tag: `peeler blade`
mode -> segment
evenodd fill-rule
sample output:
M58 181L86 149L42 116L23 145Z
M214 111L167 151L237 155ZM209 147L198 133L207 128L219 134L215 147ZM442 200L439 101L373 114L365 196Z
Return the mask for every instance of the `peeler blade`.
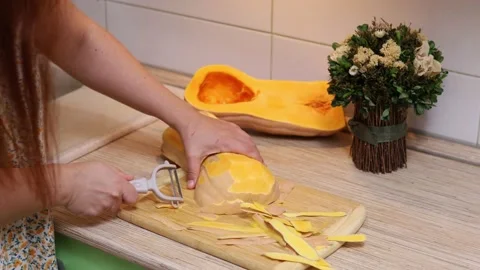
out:
M172 193L174 197L178 197L183 198L181 187L176 169L177 168L168 168L168 170L170 178L171 183ZM171 201L173 207L179 207L179 201ZM173 170L173 174L172 172Z
M130 183L136 188L137 192L144 193L151 191L160 199L171 203L173 207L178 208L181 202L183 202L183 196L180 183L176 169L178 167L174 164L170 164L167 160L164 163L160 165L153 169L150 179L145 178L141 178L130 181ZM162 169L167 169L169 173L172 190L172 197L162 193L159 189L157 185L157 173Z

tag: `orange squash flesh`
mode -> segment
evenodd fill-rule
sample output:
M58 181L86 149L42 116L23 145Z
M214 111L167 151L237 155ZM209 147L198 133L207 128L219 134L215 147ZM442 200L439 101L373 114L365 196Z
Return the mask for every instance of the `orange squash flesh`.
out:
M314 81L310 82L296 81L266 80L257 79L235 68L225 65L209 65L201 68L196 72L185 90L185 100L197 109L212 113L219 118L236 124L245 129L250 129L271 134L282 135L309 136L329 136L341 130L345 127L344 111L342 107L331 107L333 97L327 93L328 81Z

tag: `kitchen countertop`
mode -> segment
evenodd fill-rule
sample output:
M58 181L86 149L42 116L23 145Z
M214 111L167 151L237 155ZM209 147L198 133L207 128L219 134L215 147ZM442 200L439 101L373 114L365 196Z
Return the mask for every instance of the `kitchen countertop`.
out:
M328 261L337 269L480 269L480 197L480 166L476 165L480 151L475 148L452 143L441 144L442 140L411 134L410 149L418 149L408 151L408 168L386 175L376 175L359 171L353 166L349 154L350 134L342 132L328 138L305 139L299 138L273 137L251 133L265 161L274 174L328 192L358 201L367 208L367 220L359 232L367 235L367 241L363 247L343 247L329 257ZM55 211L56 231L152 269L238 269L235 265L185 246L116 218L103 217L87 219L72 215L61 208ZM118 155L126 156L130 153L147 155L154 159L160 155L161 135L166 126L162 121L157 121L84 156L79 160L102 160L129 167ZM168 87L180 96L180 88ZM163 76L154 71L159 79ZM145 172L129 172L136 174Z

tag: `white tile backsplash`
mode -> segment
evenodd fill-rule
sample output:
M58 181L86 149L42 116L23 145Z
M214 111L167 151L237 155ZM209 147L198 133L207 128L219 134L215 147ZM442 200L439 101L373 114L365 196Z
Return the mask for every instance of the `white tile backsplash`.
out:
M104 0L72 0L72 2L76 5L78 9L85 13L86 15L97 23L101 26L105 28L106 26L105 6L106 4Z
M476 0L424 0L420 1L414 0L364 0L360 1L344 0L303 0L299 1L283 0L273 0L273 31L280 34L327 44L337 41L342 41L347 35L352 34L358 24L370 23L374 16L378 18L383 18L395 25L401 22L412 23L413 28L422 28L425 34L436 43L445 54L444 66L449 69L468 74L480 75L480 51L480 36L479 32L480 22L480 2Z
M72 0L81 10L103 26L108 22L108 29L143 63L191 74L203 65L214 64L226 64L234 66L255 77L285 80L329 80L327 56L331 51L330 43L343 40L345 36L352 33L359 24L370 23L373 17L383 18L395 25L401 22L410 23L416 28L422 28L428 37L436 42L445 55L444 67L452 71L446 81L444 93L440 96L437 106L421 117L410 113L409 124L411 128L426 133L470 144L480 144L479 126L480 122L480 37L477 30L480 25L480 2L476 0L419 0L365 0L361 1L339 0L334 1L320 0L155 0L108 0L106 5L104 0Z
M329 80L327 55L332 51L331 47L284 37L277 36L273 36L273 50L272 73L272 79L289 80Z
M148 64L191 74L203 65L214 64L226 64L231 65L259 78L270 78L270 65L271 43L270 35L263 33L205 21L122 4L109 2L107 15L109 30L117 38L141 61Z
M422 116L415 116L411 110L409 122L409 127L428 133L442 137L450 138L470 144L476 144L478 137L480 110L480 78L472 77L454 73L450 73L445 82L445 86L443 94L439 97L437 105Z
M116 0L120 2L148 7L156 9L213 21L270 32L271 28L271 0L186 0Z

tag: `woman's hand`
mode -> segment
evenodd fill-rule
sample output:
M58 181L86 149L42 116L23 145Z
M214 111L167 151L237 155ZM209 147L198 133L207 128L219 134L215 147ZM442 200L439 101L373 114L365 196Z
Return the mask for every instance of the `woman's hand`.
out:
M255 159L263 163L263 160L256 146L251 137L238 126L232 123L218 119L212 118L198 113L195 118L191 119L185 129L180 131L185 147L188 165L187 177L188 183L188 188L194 188L199 175L201 163L209 155L221 152L231 152L245 155Z
M90 216L97 216L103 213L107 213L116 214L119 210L121 203L134 204L137 198L137 193L133 185L128 182L133 179L133 176L127 174L112 166L98 162L86 162L82 163L74 163L66 165L62 170L58 181L61 181L62 203L69 211L79 215Z

